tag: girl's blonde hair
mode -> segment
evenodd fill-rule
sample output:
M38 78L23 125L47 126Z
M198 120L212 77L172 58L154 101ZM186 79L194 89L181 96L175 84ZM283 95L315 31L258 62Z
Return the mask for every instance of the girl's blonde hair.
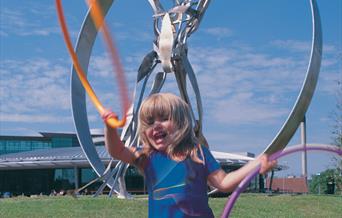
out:
M186 102L176 95L169 93L158 93L150 96L142 103L139 113L139 118L138 131L140 139L143 144L143 150L141 154L142 157L137 159L139 163L139 159L144 159L150 155L154 150L147 137L145 132L150 126L150 120L159 117L167 117L172 123L175 131L171 137L172 141L165 151L170 158L175 160L184 159L189 157L196 162L203 163L198 157L197 150L201 149L195 136L192 125L192 121L189 107Z

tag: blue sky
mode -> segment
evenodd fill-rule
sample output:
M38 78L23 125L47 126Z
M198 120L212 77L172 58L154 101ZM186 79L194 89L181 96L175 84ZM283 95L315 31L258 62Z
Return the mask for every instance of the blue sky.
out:
M198 30L188 39L190 60L197 76L204 104L204 132L213 150L232 152L248 151L258 154L269 144L284 123L294 104L303 82L309 60L311 41L311 16L308 0L297 1L293 0L283 1L266 0L254 1L212 1ZM56 15L54 1L40 0L30 1L8 0L0 0L0 64L0 135L32 135L39 131L74 132L70 101L70 70L71 62L61 35ZM335 108L336 101L337 81L342 79L342 0L318 1L323 31L323 56L321 70L315 94L307 114L307 142L330 144L333 121L330 117ZM152 26L152 10L147 1L120 1L114 3L107 18L110 29L118 47L131 92L133 89L137 70L144 55L152 49L152 42L154 38ZM116 82L103 42L100 38L96 41L89 69L89 80L104 105L118 112ZM84 0L63 1L66 18L74 43L87 10ZM308 153L309 174L314 174L332 165L331 155L324 153ZM278 161L289 165L290 169L282 173L285 175L300 175L300 154ZM98 129L104 128L102 122L91 102L87 106L91 128ZM170 74L162 91L177 92L174 76ZM298 144L300 137L297 132L288 146ZM161 1L165 5L170 5L168 1Z

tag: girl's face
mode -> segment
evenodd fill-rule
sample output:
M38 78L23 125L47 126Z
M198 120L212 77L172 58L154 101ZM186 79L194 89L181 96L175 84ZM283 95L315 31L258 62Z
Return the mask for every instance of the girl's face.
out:
M174 132L174 127L173 122L168 118L170 117L159 117L155 118L151 117L153 118L148 119L148 124L149 126L145 131L146 136L151 145L157 150L160 151L165 151L168 145L170 145L172 141L172 136Z

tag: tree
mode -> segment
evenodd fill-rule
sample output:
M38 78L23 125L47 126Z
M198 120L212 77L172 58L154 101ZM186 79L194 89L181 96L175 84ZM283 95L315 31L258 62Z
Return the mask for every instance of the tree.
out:
M342 81L338 81L337 83L336 102L336 108L332 113L332 119L334 123L332 127L333 127L332 133L333 137L333 144L339 146L341 149L342 147ZM341 167L341 159L339 161Z
M313 176L311 181L309 187L311 193L317 193L319 192L323 194L327 192L327 183L335 183L335 194L342 194L342 158L336 155L333 159L336 169L328 169L318 174ZM332 132L332 144L341 148L342 148L342 80L337 81L336 102L336 106L335 110L331 114L331 118L333 122L332 129L331 134Z
M309 189L310 193L317 194L332 194L331 191L335 194L342 194L342 192L341 188L338 184L342 184L342 176L338 170L336 169L327 169L327 170L312 176L312 179L309 184Z
M337 81L336 103L336 107L332 114L332 118L334 123L332 127L333 127L332 130L333 144L341 148L342 148L342 81ZM335 175L337 178L341 178L336 180L336 188L341 194L342 192L342 178L341 180L342 174L342 158L334 155L333 159L336 164Z

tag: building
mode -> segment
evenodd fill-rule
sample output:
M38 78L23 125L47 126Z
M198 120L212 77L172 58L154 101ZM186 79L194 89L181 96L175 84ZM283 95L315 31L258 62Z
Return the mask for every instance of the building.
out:
M98 177L92 169L77 140L76 134L72 133L60 133L42 132L33 136L0 136L0 193L10 192L14 195L20 195L45 194L49 194L54 190L58 191L63 190L74 190L87 184ZM231 171L240 167L253 158L251 154L243 155L212 151L215 158L221 165L224 170ZM126 174L126 187L129 192L145 192L144 180L136 168L130 167ZM103 143L103 135L95 132L92 136L98 154L102 162L107 166L110 162L111 158L105 149ZM89 192L94 192L103 183L99 182L95 182L87 188ZM249 188L257 191L259 184L257 178ZM114 167L118 161L112 161L112 167Z
M282 193L301 194L308 193L308 189L306 181L304 177L297 177L299 178L293 177L290 177L286 178L274 178L272 179L272 184L270 184L271 182L270 178L266 180L266 186L267 188L271 187L272 192Z

